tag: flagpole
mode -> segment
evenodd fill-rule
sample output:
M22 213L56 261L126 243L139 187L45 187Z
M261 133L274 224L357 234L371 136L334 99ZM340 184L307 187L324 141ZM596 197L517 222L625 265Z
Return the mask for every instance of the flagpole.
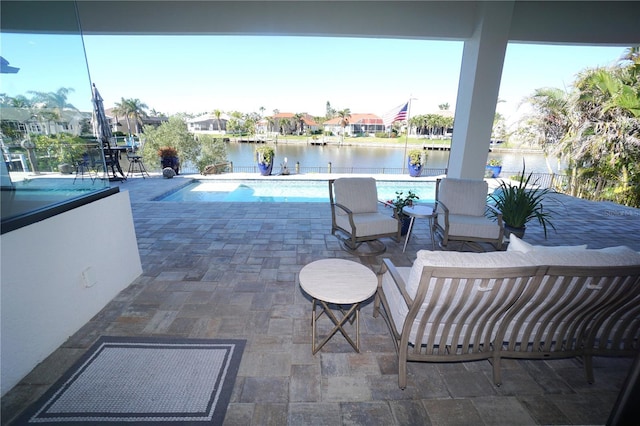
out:
M408 137L410 129L410 123L409 125L411 106L411 100L415 98L410 97L408 102L407 115L407 130L405 139L405 143L403 161L403 165L402 169L403 171L408 167L407 164L407 153Z

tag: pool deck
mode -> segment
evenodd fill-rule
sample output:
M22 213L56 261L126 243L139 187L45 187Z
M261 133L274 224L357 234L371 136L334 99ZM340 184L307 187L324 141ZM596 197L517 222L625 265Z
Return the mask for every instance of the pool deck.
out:
M190 179L238 178L244 174L203 177L195 175L164 179L156 174L147 179L136 177L115 185L129 192L143 272L132 284L2 398L2 424L7 424L37 398L73 364L99 336L166 336L200 338L239 338L248 340L224 425L248 425L357 424L368 425L460 425L605 424L631 364L631 359L595 358L595 384L587 384L580 360L503 360L503 386L495 387L491 380L491 367L488 361L428 364L410 362L407 389L401 391L397 385L397 356L383 318L373 318L372 303L365 303L361 313L361 353L355 353L343 336L335 335L315 356L311 354L311 301L298 286L298 273L305 264L328 257L358 260L342 250L336 238L330 234L331 221L329 203L165 203L150 200L188 183ZM587 245L592 248L626 245L640 252L640 210L603 202L591 202L554 193L548 204L555 212L556 231L551 230L546 241L540 227L533 223L526 231L525 240L533 244L556 245ZM417 220L406 253L402 253L402 243L386 239L387 257L400 266L410 266L418 250L432 246L426 220ZM304 179L327 179L327 175L304 175ZM251 179L273 179L250 174ZM286 179L303 179L303 174Z

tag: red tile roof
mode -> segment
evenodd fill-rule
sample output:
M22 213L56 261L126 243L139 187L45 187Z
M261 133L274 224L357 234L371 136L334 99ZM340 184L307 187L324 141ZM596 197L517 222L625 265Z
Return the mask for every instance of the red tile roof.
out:
M272 118L277 121L283 118L286 119L292 119L297 114L287 112L283 113L273 114ZM304 114L302 118L302 121L308 126L318 126L318 124L317 124L312 116L308 114Z

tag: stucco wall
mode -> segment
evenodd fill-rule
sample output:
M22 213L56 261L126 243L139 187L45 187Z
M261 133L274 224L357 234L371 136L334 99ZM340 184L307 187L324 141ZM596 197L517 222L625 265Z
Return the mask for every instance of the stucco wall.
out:
M2 235L1 240L1 390L3 396L40 362L55 350L102 309L105 305L142 273L128 192L120 192L103 199L23 228Z

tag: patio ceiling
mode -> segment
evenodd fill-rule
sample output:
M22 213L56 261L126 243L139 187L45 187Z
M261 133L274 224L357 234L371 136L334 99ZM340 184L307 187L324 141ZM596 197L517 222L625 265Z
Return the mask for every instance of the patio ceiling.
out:
M201 34L340 36L443 39L464 40L471 37L482 16L482 3L511 3L507 1L497 2L465 1L303 1L299 2L281 1L175 1L78 1L78 10L84 33L89 34ZM628 45L640 43L640 3L625 1L516 1L514 3L508 39L513 42ZM76 25L60 7L60 2L1 1L3 9L16 8L24 13L10 13L20 19L5 23L3 12L3 30L63 32L76 29Z

